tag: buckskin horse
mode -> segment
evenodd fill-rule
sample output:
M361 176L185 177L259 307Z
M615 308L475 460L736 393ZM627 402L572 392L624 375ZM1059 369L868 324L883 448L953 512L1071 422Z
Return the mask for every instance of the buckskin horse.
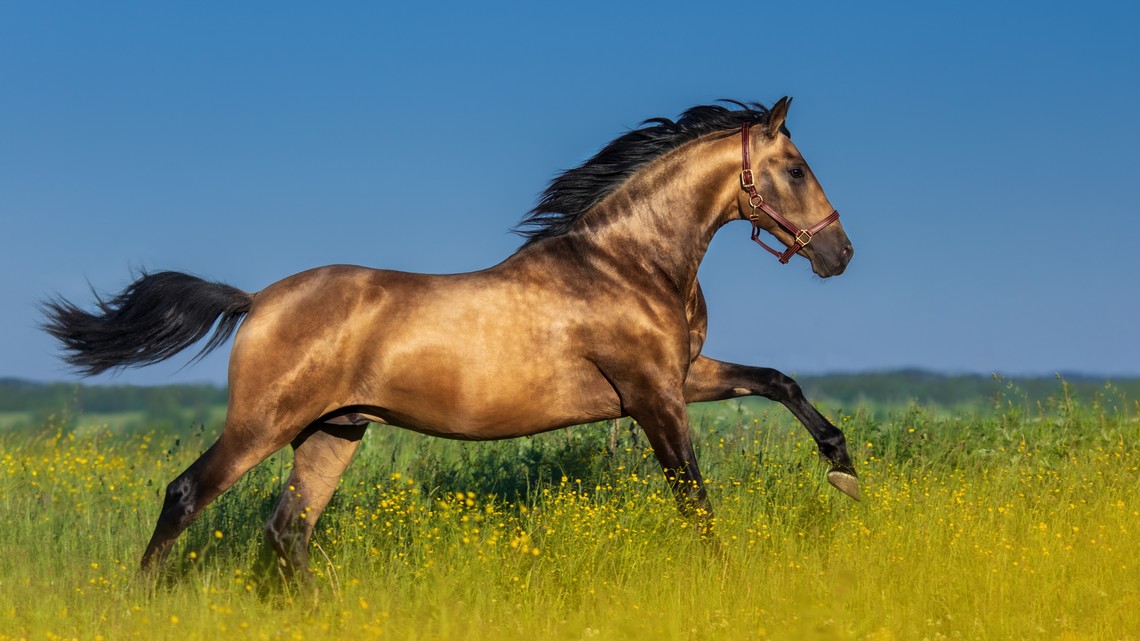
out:
M85 375L162 361L213 333L198 356L218 347L236 331L229 361L229 408L220 438L168 486L155 529L140 563L144 569L155 567L205 507L252 468L287 444L293 446L294 466L264 533L286 575L308 572L308 542L315 523L334 492L369 423L393 425L440 437L477 440L518 437L589 422L632 416L642 428L684 513L710 528L712 513L692 444L687 403L759 395L783 404L802 422L831 466L826 478L839 490L858 499L858 482L842 432L811 406L794 380L776 370L717 361L701 355L708 315L696 272L715 232L729 221L748 220L754 239L785 263L799 253L821 278L842 274L854 252L833 208L784 126L790 99L782 98L771 107L735 102L690 108L675 121L653 118L615 139L588 161L557 176L516 230L526 239L518 251L496 266L467 274L428 275L341 265L321 267L290 276L254 294L178 272L144 273L113 298L97 298L91 313L59 297L44 303L45 329L63 343L66 361ZM786 248L779 252L759 240L761 230L774 235Z

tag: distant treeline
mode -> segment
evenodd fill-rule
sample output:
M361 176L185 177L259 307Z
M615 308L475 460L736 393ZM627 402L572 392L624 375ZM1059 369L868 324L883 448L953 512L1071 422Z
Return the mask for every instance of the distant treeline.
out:
M801 376L796 378L812 401L829 401L849 406L860 404L893 405L915 402L926 405L957 406L990 402L1001 394L1010 399L1035 403L1063 395L1062 378L1073 397L1087 402L1098 392L1104 392L1109 382L1115 388L1114 395L1134 400L1140 399L1140 378L1109 379L1089 376L1016 377L1012 378L980 375L947 375L918 370L900 370L886 372ZM111 386L68 383L39 383L13 379L0 379L0 412L37 412L102 413L144 412L152 414L167 412L175 408L199 409L224 405L227 400L226 388L207 384L152 386L117 385Z
M151 386L121 385L85 385L73 383L40 383L7 378L0 380L0 412L57 412L62 411L100 413L145 412L167 407L196 408L214 406L227 403L227 388L207 384Z
M891 406L913 402L924 405L936 405L948 407L984 404L1000 398L1032 405L1063 397L1067 393L1072 399L1087 402L1093 400L1098 393L1118 399L1140 400L1140 378L1113 378L1074 374L1033 377L1009 377L977 374L949 375L920 370L896 370L883 372L820 375L796 377L807 395L813 401L826 400L849 406L864 404Z

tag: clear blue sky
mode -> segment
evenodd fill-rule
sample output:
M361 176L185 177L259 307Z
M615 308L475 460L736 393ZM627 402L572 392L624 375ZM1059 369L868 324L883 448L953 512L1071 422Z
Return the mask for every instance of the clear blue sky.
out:
M750 243L743 221L721 229L701 270L712 319L707 355L804 374L913 366L952 372L1140 374L1140 291L1140 115L1140 4L1117 2L1050 3L686 2L414 3L162 3L4 2L0 11L0 375L45 380L69 379L51 341L36 329L36 301L54 292L89 302L87 283L106 293L127 284L131 267L190 271L254 291L293 272L332 262L431 272L467 271L495 264L521 243L509 232L555 172L576 165L629 126L724 97L771 103L785 94L796 97L788 126L842 216L857 253L846 275L823 282L798 258L785 268ZM159 383L224 380L226 349L192 368L181 361L95 381Z

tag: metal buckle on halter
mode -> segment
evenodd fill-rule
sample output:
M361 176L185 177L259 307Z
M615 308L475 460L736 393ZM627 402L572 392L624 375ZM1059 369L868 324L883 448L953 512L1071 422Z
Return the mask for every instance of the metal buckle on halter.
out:
M742 170L740 177L742 187L746 190L755 186L754 178L752 170L749 168Z
M758 213L764 203L764 199L763 196L753 190L750 194L748 202L751 207L751 211L749 219L754 222L759 220L760 216Z
M802 246L800 247L805 247L809 244L813 237L812 233L807 230L800 230L795 236L795 242Z

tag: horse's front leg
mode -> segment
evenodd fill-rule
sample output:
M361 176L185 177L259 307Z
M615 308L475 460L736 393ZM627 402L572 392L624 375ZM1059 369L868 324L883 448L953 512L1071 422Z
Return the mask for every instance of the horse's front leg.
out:
M860 500L859 482L848 452L845 435L806 400L797 382L775 369L754 367L722 362L701 356L691 365L684 389L686 402L714 401L753 395L761 396L782 403L803 424L815 441L820 453L832 466L827 476L829 483L855 500Z
M680 389L672 392L646 393L626 396L631 399L626 406L627 413L639 424L651 445L677 501L679 511L685 518L693 520L701 537L716 543L713 531L713 512L698 464L690 433L687 407Z

